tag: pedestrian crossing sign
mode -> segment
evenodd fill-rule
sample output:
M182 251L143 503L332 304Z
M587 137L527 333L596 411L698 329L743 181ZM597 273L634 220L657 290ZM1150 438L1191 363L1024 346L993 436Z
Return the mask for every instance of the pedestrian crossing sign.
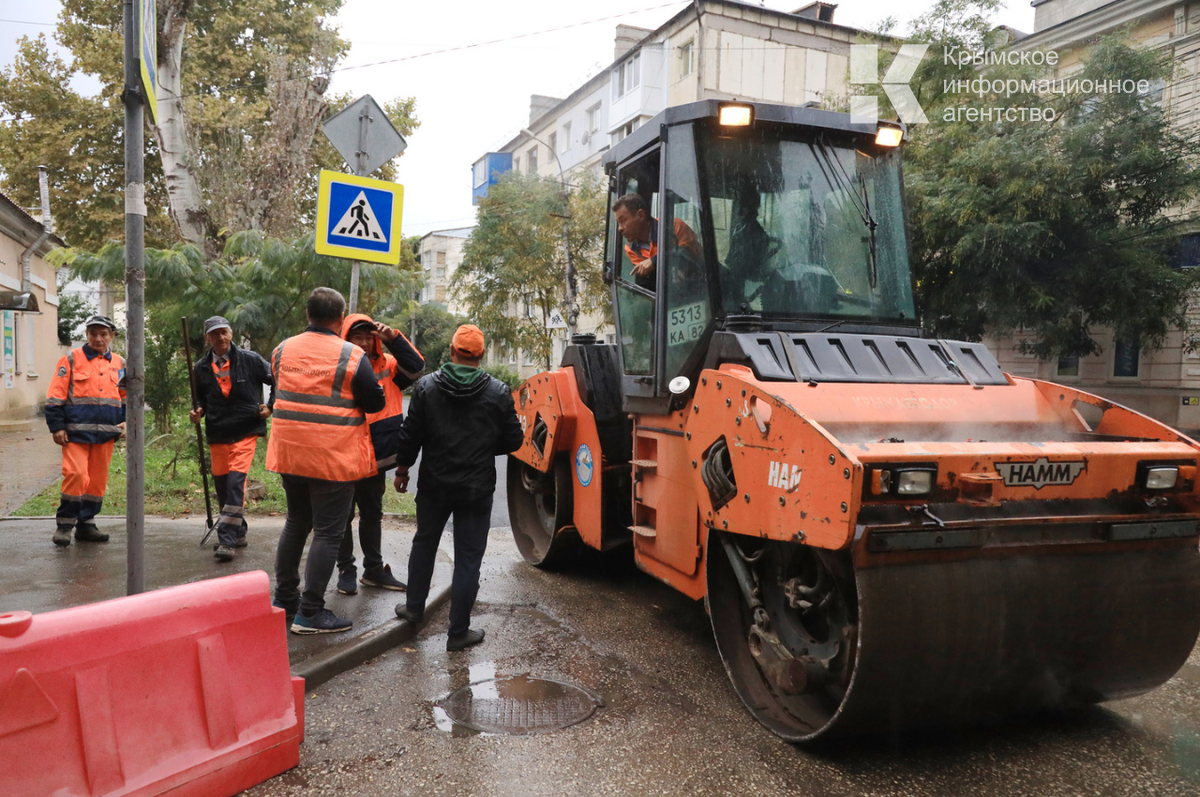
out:
M315 250L319 254L391 265L399 265L401 240L400 229L403 189L399 184L322 169L319 185Z

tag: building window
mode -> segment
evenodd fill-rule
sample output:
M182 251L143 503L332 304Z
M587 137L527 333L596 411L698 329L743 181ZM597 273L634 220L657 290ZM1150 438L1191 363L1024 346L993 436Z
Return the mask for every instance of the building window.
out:
M538 168L538 149L536 145L526 152L526 158L528 166L528 173L533 174L537 172Z
M601 106L602 104L598 103L587 110L586 114L587 124L587 133L593 133L599 131L599 121Z
M694 40L689 40L680 46L678 51L680 63L680 68L679 75L680 79L692 74L694 67Z
M639 120L635 118L618 128L612 135L612 143L616 144L632 133L638 126Z
M548 147L552 154L560 151L557 144L557 132L551 132L548 137Z
M487 159L484 158L474 164L473 171L473 188L477 188L483 185L487 179Z
M640 51L630 59L621 64L614 74L614 96L619 99L640 85Z
M437 285L436 288L436 302L445 302L445 293L446 289L444 285Z
M570 149L571 145L571 122L566 122L563 126L563 139L562 146L557 151L560 153L564 153Z
M1117 340L1114 349L1113 377L1137 377L1139 361L1139 343L1135 340Z
M436 254L436 261L437 265L442 266L446 265L446 251L438 251Z
M514 157L513 162L513 171L519 173L520 171L520 157Z
M1175 266L1179 269L1189 269L1200 266L1200 234L1194 233L1188 233L1179 238L1176 250Z
M436 269L436 279L445 279L445 273L446 269L443 265L439 265Z
M1066 376L1079 376L1079 357L1075 356L1065 357L1059 357L1057 367L1057 376L1061 377Z

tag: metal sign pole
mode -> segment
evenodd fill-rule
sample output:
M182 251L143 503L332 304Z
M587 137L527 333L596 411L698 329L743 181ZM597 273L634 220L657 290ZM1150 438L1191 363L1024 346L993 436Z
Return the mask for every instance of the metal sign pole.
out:
M127 499L126 517L127 535L127 595L144 592L144 501L145 447L144 410L145 380L144 353L144 223L146 211L144 197L144 123L143 104L139 86L139 42L136 30L135 0L124 0L124 69L125 83L122 97L125 107L125 260L127 339L126 377Z
M358 116L359 123L358 146L355 155L355 168L354 173L358 176L366 176L369 172L367 161L369 156L366 150L367 133L371 121L369 105L364 104ZM354 314L357 310L361 262L356 260L352 265L351 285L348 312Z

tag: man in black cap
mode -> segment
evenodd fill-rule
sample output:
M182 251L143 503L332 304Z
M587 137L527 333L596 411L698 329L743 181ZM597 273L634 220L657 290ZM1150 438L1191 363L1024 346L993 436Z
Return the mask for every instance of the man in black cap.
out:
M125 372L123 358L109 349L117 327L108 317L94 315L85 322L87 343L60 358L48 389L44 415L55 443L62 447L62 475L61 500L56 515L57 526L53 536L54 545L69 547L73 528L77 542L107 542L110 535L99 531L93 520L100 511L108 480L110 463L115 440L125 435Z
M240 349L233 344L231 324L223 317L214 315L204 323L204 336L209 349L194 366L198 406L188 414L194 424L205 418L213 474L220 512L216 525L218 540L214 556L223 563L234 559L234 549L246 546L247 525L244 516L246 479L256 452L257 440L266 434L265 419L272 413L265 402L264 387L275 385L269 362L253 351Z

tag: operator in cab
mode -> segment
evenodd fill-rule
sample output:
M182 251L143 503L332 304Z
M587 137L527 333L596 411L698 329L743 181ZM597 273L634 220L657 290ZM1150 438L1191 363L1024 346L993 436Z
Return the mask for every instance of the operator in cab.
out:
M612 205L618 229L625 240L625 251L632 265L631 271L636 285L648 291L655 291L655 276L659 246L657 238L658 220L651 216L646 201L638 194L631 193L620 196ZM693 230L677 217L673 224L674 243L698 261L702 260L700 244Z

